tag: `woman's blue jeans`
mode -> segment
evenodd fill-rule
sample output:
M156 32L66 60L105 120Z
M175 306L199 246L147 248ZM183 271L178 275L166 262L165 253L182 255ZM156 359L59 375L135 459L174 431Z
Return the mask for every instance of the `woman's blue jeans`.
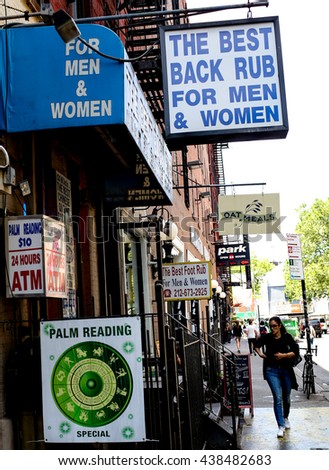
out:
M284 427L284 419L288 418L290 409L291 381L291 379L289 371L283 368L275 368L267 367L265 370L265 378L267 381L271 390L273 397L273 402L274 412L278 426L280 427Z

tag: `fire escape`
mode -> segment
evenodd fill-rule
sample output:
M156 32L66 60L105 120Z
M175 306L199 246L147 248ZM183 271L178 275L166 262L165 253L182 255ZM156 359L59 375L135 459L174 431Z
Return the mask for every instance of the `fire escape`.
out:
M160 48L159 26L185 23L189 21L186 13L177 13L183 9L186 5L185 1L179 0L122 0L117 9L118 14L126 13L132 16L120 23L119 30L124 39L126 50L130 59L137 59L132 61L133 66L154 117L163 134L165 130L164 115L164 96L162 78L161 53ZM229 148L227 143L216 143L211 145L211 152L213 156L212 165L212 182L216 185L224 185L225 181L223 158L223 149ZM225 186L213 188L214 213L218 213L218 195L226 193ZM224 273L224 278L230 279L229 270ZM223 237L222 241L227 244L227 237ZM167 14L172 10L176 11L176 14ZM158 12L166 13L162 15Z
M120 4L117 11L118 14L130 14L134 15L123 22L119 27L124 37L125 47L130 59L137 59L132 62L135 71L154 117L163 133L165 128L164 121L164 115L163 92L159 26L164 25L178 24L187 21L186 15L178 14L158 14L161 12L183 9L181 0L173 0L169 2L166 0L123 0Z
M226 195L225 178L223 158L223 150L228 148L228 143L215 143L213 145L214 167L215 183L219 185L218 190L218 195ZM222 279L229 283L230 281L230 267L221 268L220 275ZM226 244L228 243L228 236L221 236L221 243ZM216 206L216 213L218 209Z
M153 115L163 135L165 131L164 112L164 98L162 73L159 26L187 23L189 19L185 13L177 13L169 15L162 15L158 12L184 9L185 0L122 0L117 9L117 14L129 14L133 15L118 24L111 25L117 34L121 34L129 59L133 59L132 64ZM188 345L189 338L186 331L181 339L181 350L186 352L186 364L190 365L187 370L185 381L188 391L184 397L185 402L193 401L193 407L187 415L190 419L192 415L191 435L194 439L200 431L202 435L204 422L199 422L200 414L204 413L201 397L197 398L202 375L198 378L198 369L193 361L199 358L198 354L194 357L193 352ZM211 184L215 183L212 193L214 204L214 210L217 214L218 194L225 194L225 186L214 187L217 185L224 185L225 181L222 150L229 147L223 142L209 145L209 150L212 156L211 161ZM232 428L228 431L223 425L224 421L218 410L214 433L218 442L222 439L232 442L236 439L236 428L237 424L235 407L232 405ZM221 394L219 386L213 388L209 385L207 396L207 401L218 401ZM225 291L230 280L230 273L229 268L224 268L220 274L226 281ZM220 355L222 363L227 360L226 356L222 357L217 346L212 344L212 353L217 359ZM236 382L232 379L232 404L235 399ZM218 378L218 367L209 373L209 377L216 377L216 385ZM209 427L214 422L211 414L205 417L205 421ZM225 322L228 302L223 310L222 329ZM172 330L183 332L181 324ZM198 344L193 335L191 337L192 344ZM220 351L224 351L225 346L221 345ZM190 448L198 448L193 443ZM185 184L188 192L188 180ZM179 424L177 417L173 420ZM174 383L173 376L170 383ZM213 382L209 378L209 384Z

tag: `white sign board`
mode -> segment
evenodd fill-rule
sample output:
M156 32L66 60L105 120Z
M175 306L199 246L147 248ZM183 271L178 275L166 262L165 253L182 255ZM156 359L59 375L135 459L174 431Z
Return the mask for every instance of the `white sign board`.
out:
M278 17L261 18L211 23L162 27L160 30L165 103L166 139L185 139L185 144L209 141L218 141L246 140L270 138L285 138L288 131L288 121L286 109L281 48Z
M299 234L295 234L287 233L286 236L286 238L288 246L290 245L301 248L300 236Z
M93 442L135 442L145 440L144 399L140 317L112 317L75 320L49 321L41 323L40 333L41 341L43 408L44 437L46 442L76 443Z
M201 299L209 299L211 296L211 280L210 261L205 261L203 262L172 263L163 265L163 275L164 297L165 301L182 300L187 300L192 299L196 300Z
M302 254L300 238L299 234L286 234L287 245L288 251L288 258L289 262L290 276L292 280L303 280L304 276L302 258Z
M272 194L253 194L224 196L224 195L219 196L219 200L218 205L219 209L218 222L218 235L237 235L260 234L279 233L281 220L280 215L280 201L279 194L274 193Z
M130 63L125 63L125 123L139 148L141 153L155 176L161 187L172 202L173 196L172 171L172 156L164 140L148 104L133 68ZM143 192L150 189L147 176L146 182L141 190L141 195L148 194Z
M304 280L303 264L301 259L289 259L290 278L293 280Z
M57 205L57 213L60 220L64 223L65 229L66 257L66 266L67 298L63 300L63 318L74 318L77 316L76 285L76 272L75 255L76 257L73 233L72 214L71 182L70 180L56 170L56 183Z
M45 255L45 296L64 298L67 296L67 282L66 278L67 270L65 231L64 224L53 219L45 218L43 221L43 244Z
M7 217L5 237L6 243L6 254L8 271L7 290L7 297L18 297L41 296L66 298L66 250L64 234L64 225L60 222L43 215L21 217Z
M301 247L299 246L289 245L288 243L288 259L302 259Z

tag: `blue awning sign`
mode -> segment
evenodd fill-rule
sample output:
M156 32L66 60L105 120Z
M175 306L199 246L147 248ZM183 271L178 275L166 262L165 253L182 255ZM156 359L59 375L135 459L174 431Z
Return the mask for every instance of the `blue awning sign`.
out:
M121 124L124 120L124 63L104 58L77 39L67 44L62 41L54 27L44 27L32 28L24 27L1 31L1 40L7 44L7 74L8 92L6 97L7 105L5 110L6 122L1 125L2 129L13 132L80 126L113 124ZM121 42L117 35L107 28L96 25L83 25L81 29L84 38L92 47L117 58L125 58L125 51Z
M150 173L154 186L144 184L143 204L152 201L156 204L160 202L172 203L172 160L171 155L146 100L131 63L123 61L128 57L120 38L108 28L95 24L79 26L84 42L76 39L65 45L53 26L34 26L14 27L0 30L0 130L8 133L91 126L116 126L116 134L119 125L123 143L129 142L130 162L135 155L142 159ZM129 204L128 192L121 192L120 197ZM150 191L158 191L154 197ZM129 190L136 190L134 184ZM135 196L132 202L137 203Z

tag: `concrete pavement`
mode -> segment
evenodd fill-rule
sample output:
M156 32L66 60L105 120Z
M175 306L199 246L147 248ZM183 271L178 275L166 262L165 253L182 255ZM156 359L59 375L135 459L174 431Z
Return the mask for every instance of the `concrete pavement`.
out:
M245 410L240 439L240 450L315 450L320 449L329 450L329 372L318 366L314 366L316 386L316 393L310 396L309 401L302 390L302 369L304 360L295 370L299 387L298 391L293 390L291 396L291 408L290 417L291 429L287 431L282 439L277 438L277 428L272 405L272 396L267 382L263 379L262 366L263 360L257 356L250 356L253 393L253 417L249 409ZM249 352L247 338L242 338L241 345L241 355ZM237 352L234 339L229 343L224 344L232 351Z

